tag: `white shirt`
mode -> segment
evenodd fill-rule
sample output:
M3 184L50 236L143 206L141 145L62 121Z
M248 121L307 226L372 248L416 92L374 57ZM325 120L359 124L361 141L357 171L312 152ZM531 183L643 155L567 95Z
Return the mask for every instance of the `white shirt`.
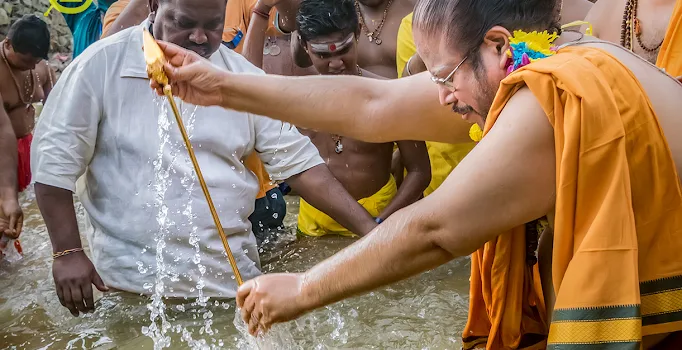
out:
M131 292L149 294L153 292L157 263L157 243L154 238L160 231L166 234L162 257L167 268L163 294L167 296L197 296L200 276L203 269L203 295L215 297L235 297L236 284L198 180L192 181L193 169L168 102L156 97L149 85L142 49L142 28L149 24L145 23L94 43L67 67L49 96L35 131L31 155L34 181L75 192L77 180L84 174L77 192L93 228L87 234L95 267L107 286ZM248 217L252 213L259 186L256 176L244 166L243 161L250 153L256 151L274 181L283 180L323 163L315 146L293 126L264 117L215 107L196 107L178 101L178 105L191 138L194 150L244 281L257 276L260 266L256 243ZM264 74L240 55L221 45L219 50L210 57L211 62L230 71L257 74ZM160 119L165 120L169 139L160 152ZM193 226L199 239L199 265L194 261L196 248L191 243ZM157 220L158 211L167 209L167 223ZM163 182L156 176L167 177L167 188L161 198ZM167 115L160 113L160 105L166 105ZM189 121L196 108L195 123ZM186 211L191 199L191 214ZM193 182L191 193L188 187Z

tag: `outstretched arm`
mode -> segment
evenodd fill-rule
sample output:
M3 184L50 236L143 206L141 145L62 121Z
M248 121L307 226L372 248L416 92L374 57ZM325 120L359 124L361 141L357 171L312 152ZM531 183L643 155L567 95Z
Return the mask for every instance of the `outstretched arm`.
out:
M306 128L335 133L369 142L389 142L395 140L422 140L455 143L471 142L468 135L470 124L464 121L448 107L441 106L438 101L437 86L430 81L430 74L424 73L403 79L391 80L381 80L350 76L318 76L310 77L252 76L232 74L225 71L223 78L224 107L267 116ZM305 101L305 103L292 103L292 101Z
M158 42L169 62L165 66L165 70L172 83L173 93L187 102L199 105L216 105L282 120L304 128L339 134L368 142L382 143L397 140L413 140L436 141L448 143L461 143L470 142L468 134L471 125L452 112L451 107L441 106L438 101L438 89L427 72L402 79L382 80L351 76L322 76L288 77L269 75L234 74L223 70L192 52L167 42ZM158 82L152 80L150 85L160 94L164 94Z
M369 235L301 275L266 275L247 282L238 291L237 302L249 323L251 332L269 328L273 323L289 320L316 308L395 282L441 265L454 257L468 255L502 232L547 214L552 209L555 177L553 131L542 109L528 89L524 89L517 93L510 101L495 125L487 135L458 166L439 189L424 199L392 215Z

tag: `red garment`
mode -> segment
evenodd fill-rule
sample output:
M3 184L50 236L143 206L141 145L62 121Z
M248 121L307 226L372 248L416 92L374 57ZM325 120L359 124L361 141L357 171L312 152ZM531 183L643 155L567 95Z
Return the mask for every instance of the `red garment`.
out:
M31 182L32 175L30 165L30 157L31 145L33 137L32 134L30 134L17 140L18 158L18 169L17 173L18 185L18 191L23 192L28 186Z

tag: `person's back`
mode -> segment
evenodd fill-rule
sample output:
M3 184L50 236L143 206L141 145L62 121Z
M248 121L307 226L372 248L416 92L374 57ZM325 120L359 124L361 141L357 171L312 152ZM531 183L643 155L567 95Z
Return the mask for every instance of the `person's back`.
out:
M603 40L623 45L652 63L656 62L658 53L666 33L676 0L635 1L631 0L617 0L613 1L601 0L596 2L585 19L593 27L593 35ZM633 8L632 15L628 14L627 7Z
M653 109L657 116L665 135L676 165L678 174L682 174L682 136L682 119L679 112L682 108L682 85L676 80L639 56L615 44L606 41L601 42L594 38L586 37L581 45L585 45L603 50L614 56L632 72L639 82L650 101Z
M302 130L315 145L331 171L349 193L357 200L373 215L383 220L395 211L417 200L428 183L428 155L424 142L403 141L397 142L408 170L406 186L399 191L395 180L391 174L391 166L394 142L369 143L338 135L310 130ZM301 43L318 73L324 75L355 75L376 78L380 77L360 68L358 64L358 38L359 32L358 17L351 1L321 0L305 0L301 2L297 19ZM320 215L308 215L312 210L307 203L303 202L299 216L299 230L305 234L316 235L325 229L329 232L343 233L323 224Z

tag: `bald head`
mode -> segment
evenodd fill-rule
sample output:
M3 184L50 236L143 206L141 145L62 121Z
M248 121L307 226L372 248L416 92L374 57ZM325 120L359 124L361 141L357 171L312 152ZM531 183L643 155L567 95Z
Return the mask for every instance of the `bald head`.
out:
M150 20L153 24L153 33L155 38L173 43L195 52L207 58L217 51L222 41L225 11L227 0L150 0Z

